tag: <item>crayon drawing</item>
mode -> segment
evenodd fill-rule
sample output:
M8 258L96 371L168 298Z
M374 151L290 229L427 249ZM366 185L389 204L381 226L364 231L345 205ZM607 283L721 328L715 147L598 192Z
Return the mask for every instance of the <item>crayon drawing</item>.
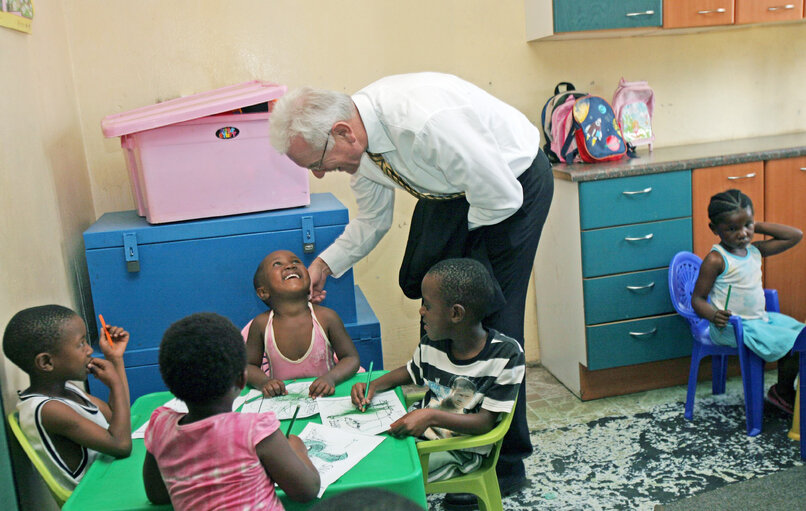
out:
M406 413L404 406L394 391L387 391L374 395L369 407L363 413L352 404L350 397L319 398L319 409L322 423L335 428L350 430L361 434L374 435L388 430L390 425Z
M319 473L321 484L318 496L321 498L327 487L342 476L382 442L384 438L376 436L369 436L332 428L324 425L313 423L308 423L299 436L307 448L309 457Z
M304 418L316 415L319 411L316 401L309 397L309 389L311 382L296 382L286 385L287 395L271 397L272 398L262 397L245 403L240 411L243 413L261 413L271 411L275 413L278 420L284 420L291 419L294 414L297 405L301 405L297 418Z

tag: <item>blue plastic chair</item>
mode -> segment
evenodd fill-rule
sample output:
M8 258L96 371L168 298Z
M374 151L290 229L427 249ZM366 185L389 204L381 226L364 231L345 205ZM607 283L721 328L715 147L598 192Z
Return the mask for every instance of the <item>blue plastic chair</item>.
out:
M734 329L737 341L737 347L732 347L712 344L709 334L709 321L698 316L691 305L692 294L702 261L698 256L690 252L684 251L676 254L670 264L668 276L670 296L676 311L688 321L693 338L692 356L684 415L687 420L692 420L699 366L702 359L707 356L711 356L712 366L712 394L724 394L727 372L727 355L739 355L744 394L747 432L748 436L755 436L761 433L764 403L764 360L744 346L742 321L739 316L732 315L729 320ZM777 291L765 289L766 311L780 312Z
M803 381L806 379L806 329L802 329L792 349L792 353L799 357L799 366L798 389L796 398L799 402L800 417L798 417L797 424L800 446L800 453L801 459L806 460L806 421L802 419L806 411L806 382ZM796 427L795 420L793 417L793 425L792 432L794 432Z

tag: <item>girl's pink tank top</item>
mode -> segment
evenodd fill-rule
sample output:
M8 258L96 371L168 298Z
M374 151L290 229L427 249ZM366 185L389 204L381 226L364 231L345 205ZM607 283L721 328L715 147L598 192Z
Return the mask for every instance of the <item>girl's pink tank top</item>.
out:
M320 377L334 367L334 352L328 338L316 317L312 304L309 303L313 325L310 344L306 353L299 360L292 360L284 356L279 350L276 343L273 328L273 312L271 310L264 334L264 341L266 358L269 366L266 372L270 378L282 380L310 377Z

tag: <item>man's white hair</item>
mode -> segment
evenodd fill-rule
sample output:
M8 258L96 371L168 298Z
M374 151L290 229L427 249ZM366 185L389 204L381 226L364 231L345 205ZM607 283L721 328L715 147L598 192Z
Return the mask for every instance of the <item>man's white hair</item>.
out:
M300 136L312 147L324 147L328 136L334 123L348 120L354 115L354 105L349 95L343 93L327 90L303 87L290 92L279 98L272 110L269 120L269 133L270 141L276 150L282 154L286 154L294 137Z

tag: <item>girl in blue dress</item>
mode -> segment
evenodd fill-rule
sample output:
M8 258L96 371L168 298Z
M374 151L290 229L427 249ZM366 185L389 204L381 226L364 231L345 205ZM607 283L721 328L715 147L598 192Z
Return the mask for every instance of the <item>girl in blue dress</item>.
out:
M802 232L794 227L765 222L755 222L752 202L749 197L738 190L733 189L715 195L711 198L708 209L711 230L720 238L703 260L692 297L692 306L699 316L710 321L710 337L715 344L736 346L735 334L727 319L734 313L742 318L745 345L767 362L778 361L778 381L767 392L767 402L792 415L795 398L794 382L798 371L797 357L789 354L804 324L786 315L765 311L765 299L761 276L762 257L778 254L796 245L802 239ZM754 234L767 235L770 239L760 239L751 243Z

